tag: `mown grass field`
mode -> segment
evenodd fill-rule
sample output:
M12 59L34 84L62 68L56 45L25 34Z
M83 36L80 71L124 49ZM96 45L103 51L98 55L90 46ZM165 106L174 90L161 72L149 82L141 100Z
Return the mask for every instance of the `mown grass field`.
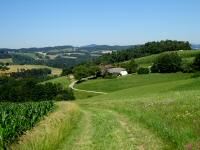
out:
M76 113L80 112L78 119L75 117L75 121L70 126L70 130L67 130L68 133L59 131L60 135L66 137L58 141L54 140L53 143L57 142L59 149L91 150L120 149L151 149L149 150L162 149L174 150L183 149L194 149L196 150L200 148L200 108L200 78L191 78L191 74L176 73L174 74L161 74L139 75L132 75L115 79L105 79L92 80L79 84L77 87L82 89L107 92L109 94L103 95L93 95L93 97L87 98L87 94L85 95L85 99L81 99L74 102L73 104L77 106ZM38 147L42 146L42 142L39 144ZM81 93L83 97L84 98L84 93ZM22 146L27 144L25 142Z
M62 69L55 68L42 65L12 65L8 66L9 68L9 70L4 71L0 71L0 74L7 74L12 72L16 72L21 69L27 69L25 70L30 69L37 68L35 69L40 68L48 68L52 70L52 75L60 75L62 73Z

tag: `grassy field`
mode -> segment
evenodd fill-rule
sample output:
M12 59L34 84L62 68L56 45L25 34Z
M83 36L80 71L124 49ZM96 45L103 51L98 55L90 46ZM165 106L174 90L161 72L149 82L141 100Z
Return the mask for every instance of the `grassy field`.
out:
M43 83L47 83L50 82L56 84L60 84L66 89L69 87L70 81L68 77L64 76L62 77L60 77L53 79L43 82Z
M75 86L76 87L79 89L91 90L103 92L111 92L124 89L146 85L150 84L154 84L158 83L174 81L178 80L182 80L190 78L191 75L189 74L178 73L176 74L158 74L140 75L130 75L126 77L124 77L113 79L104 79L90 80L86 82L84 82Z
M109 94L95 97L85 100L80 100L79 103L80 106L86 109L90 109L101 112L107 111L111 113L115 112L128 120L127 126L132 126L137 125L144 130L148 129L149 132L147 136L156 136L159 140L153 141L158 143L162 141L162 144L159 145L164 147L163 148L154 148L157 149L177 149L186 149L186 147L199 146L200 136L199 137L200 125L200 118L199 120L200 113L199 109L200 103L200 78L190 78L190 75L186 74L172 74L171 77L169 75L167 80L160 75L160 80L159 78L159 74L153 74L150 76L139 76L135 78L140 78L140 83L131 84L133 86L122 90L117 90L124 86L119 79L113 79L113 82L118 82L119 88ZM148 143L145 143L146 140L151 142L151 139L147 139L140 145L143 145L145 149L152 149ZM156 83L151 82L153 76L157 77L160 81ZM112 88L109 82L105 82L102 85L106 86ZM108 92L113 90L101 88ZM137 137L138 132L133 135ZM159 144L154 143L154 147L156 145L158 146ZM123 78L124 81L128 78ZM132 77L132 82L134 79ZM149 79L149 82L146 81ZM120 123L120 120L117 121ZM130 76L129 79L130 82ZM85 85L87 84L83 83Z
M11 72L16 72L21 69L26 69L41 68L48 68L52 70L52 75L60 75L62 71L61 69L51 67L40 65L12 65L8 66L10 69L6 71L0 71L0 74L7 74Z
M110 93L105 95L90 95L94 97L88 98L88 93L86 94L82 93L79 95L81 99L76 101L75 104L79 106L76 112L80 112L78 119L74 117L76 121L70 125L70 129L65 132L59 132L63 138L56 144L61 149L90 150L100 150L109 149L107 150L130 149L151 149L149 150L162 149L174 150L183 149L199 149L200 136L199 132L200 128L200 78L191 78L191 74L175 73L177 74L161 74L139 75L132 75L115 79L105 79L92 80L82 83L77 86L83 89L103 91ZM28 142L33 142L31 145L39 143L31 140ZM45 149L49 148L47 145L40 149ZM40 138L40 136L34 136L34 138Z
M154 54L156 55L152 55L144 57L139 58L135 60L140 66L145 67L151 66L154 61L159 55L160 54ZM187 51L177 51L177 52L183 59L183 61L187 61L192 62L194 59L195 55L200 54L200 50L189 50ZM163 53L167 53L169 52L165 52Z
M0 62L3 63L12 63L12 61L13 63L12 58L9 58L5 59L0 59Z

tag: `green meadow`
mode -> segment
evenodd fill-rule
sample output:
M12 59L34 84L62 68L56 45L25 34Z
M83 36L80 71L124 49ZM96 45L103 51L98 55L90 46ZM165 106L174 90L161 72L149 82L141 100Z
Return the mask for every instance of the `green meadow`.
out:
M53 142L56 143L59 149L92 150L97 149L101 150L108 149L112 150L125 149L161 149L176 150L189 149L191 146L194 149L199 149L200 113L200 78L191 78L192 74L173 73L169 74L131 75L114 79L104 79L90 80L76 85L76 88L88 90L107 92L108 94L102 95L83 92L75 91L76 98L80 98L73 102L62 102L66 105L76 105L77 109L72 113L77 115L76 116L74 121L65 122L65 126L71 127L67 131L68 134L64 133L64 129L59 132L63 138L55 138ZM65 77L51 80L52 82L60 82L69 85L69 80ZM53 143L48 140L52 138L50 133L46 138L47 145ZM33 145L32 145L31 149L40 149L40 144ZM25 140L22 146L26 149L28 145ZM41 130L38 126L36 129ZM18 145L20 150L21 145ZM35 134L34 132L29 134ZM35 140L37 141L37 135Z
M191 150L200 150L200 77L194 77L192 73L168 73L167 74L153 73L145 75L132 74L127 76L110 79L104 79L100 78L86 81L75 85L75 88L87 91L73 91L77 101L57 103L58 109L42 121L42 127L40 124L31 131L20 140L22 144L13 145L17 149L39 149L37 150L51 149L50 145L59 149L74 150L117 150L121 149L128 150L133 150L137 149L142 150ZM191 62L199 51L177 51L186 62ZM64 88L68 88L70 81L68 77L59 77L46 82L60 83ZM147 65L151 64L158 55L154 55L136 59L137 63ZM108 94L97 94L88 91L104 92ZM45 138L36 135L41 131L46 131L41 133ZM27 140L30 136L34 139ZM67 113L71 115L66 116Z
M146 67L151 66L155 59L157 59L157 57L161 54L156 54L152 55L144 57L138 58L135 60L137 64L138 63L141 67ZM177 52L183 59L183 61L190 62L192 62L193 61L195 56L198 54L200 54L200 50L191 50L185 51L186 50L182 51L177 51ZM165 53L170 53L168 52L162 52Z

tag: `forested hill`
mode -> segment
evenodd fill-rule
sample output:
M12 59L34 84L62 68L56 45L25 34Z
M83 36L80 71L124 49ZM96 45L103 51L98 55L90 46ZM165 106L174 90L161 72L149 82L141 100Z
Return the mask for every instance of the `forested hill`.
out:
M0 51L28 51L37 52L41 52L41 51L45 52L53 50L59 50L73 48L75 47L71 46L55 46L53 47L49 47L35 48L37 47L27 48L14 49L4 48L0 48Z
M135 47L127 49L128 50L114 52L111 54L106 54L102 56L98 59L98 63L105 63L107 64L112 63L121 62L129 60L136 58L142 57L154 54L158 54L166 51L170 51L185 50L190 50L192 49L190 43L186 41L179 41L165 40L167 41L151 42L146 43L143 45L135 46Z
M81 50L92 51L96 51L111 50L111 51L124 50L129 48L134 47L134 45L120 46L116 45L112 46L108 45L100 45L92 44L90 45L78 47L75 47L70 45L64 46L45 47L39 48L34 47L32 48L26 48L14 49L4 48L0 48L0 51L5 51L3 52L12 51L21 51L28 52L26 51L33 52L46 52L58 50L57 51L61 50L60 51L68 49L71 50L79 50L77 51Z
M109 50L114 51L112 50L116 51L121 50L126 50L126 49L134 47L134 45L120 46L116 45L112 46L108 45L99 45L91 44L93 45L83 46L78 48L78 50L83 50L94 51Z

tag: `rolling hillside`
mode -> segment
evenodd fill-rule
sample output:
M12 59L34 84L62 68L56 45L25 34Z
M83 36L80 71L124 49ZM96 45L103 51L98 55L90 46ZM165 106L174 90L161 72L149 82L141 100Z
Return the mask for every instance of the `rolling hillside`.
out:
M76 86L79 88L88 90L92 89L94 90L108 92L108 94L104 95L94 96L90 98L82 99L72 102L79 107L75 112L76 116L73 122L69 121L71 127L67 134L60 132L64 139L60 140L58 137L54 138L54 142L59 149L83 149L87 150L92 149L156 149L168 149L173 150L180 149L184 149L193 145L197 145L199 140L199 128L200 122L199 117L200 113L199 109L200 105L200 83L200 78L191 78L191 74L174 73L176 74L161 74L139 75L132 75L115 79L102 80L104 79L87 81ZM30 149L40 149L38 143L34 141L27 141L25 140L22 146L23 147L27 148L29 142L33 142ZM46 142L50 139L51 135L48 135ZM72 104L65 101L66 105L70 105ZM37 136L33 138L41 139ZM35 134L34 132L29 134Z
M154 54L156 55L152 55L148 56L135 59L136 63L138 63L140 66L145 67L151 66L154 61L159 55L160 54ZM186 51L177 51L177 52L183 59L183 61L190 62L194 59L195 55L200 54L200 50L190 50ZM165 52L163 53L167 53L169 52Z

